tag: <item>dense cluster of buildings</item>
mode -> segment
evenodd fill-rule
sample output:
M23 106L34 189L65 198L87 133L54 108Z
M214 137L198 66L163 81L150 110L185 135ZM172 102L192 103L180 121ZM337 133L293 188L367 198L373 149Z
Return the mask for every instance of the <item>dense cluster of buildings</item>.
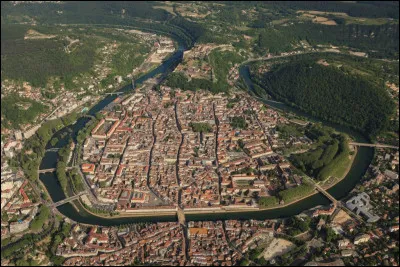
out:
M142 264L207 266L213 265L228 266L237 264L243 257L243 253L255 247L258 241L274 236L274 223L270 221L262 221L250 220L242 221L231 220L227 221L208 221L198 222L190 221L186 230L177 222L137 224L126 228L104 227L87 227L79 225L74 225L70 236L64 239L57 249L57 255L68 258L63 264L67 266L102 265L115 265ZM188 240L187 244L184 237L185 233Z
M155 207L174 210L179 205L189 211L197 209L208 210L226 208L258 208L255 199L259 196L267 196L283 184L286 189L301 184L303 178L293 173L291 165L281 156L273 152L271 144L277 138L269 132L279 123L287 123L287 120L277 113L242 93L235 93L233 103L221 94L215 95L204 91L184 92L161 85L161 91L145 89L123 99L117 99L103 111L104 118L95 126L83 146L83 158L85 162L81 167L99 202L115 204L117 210L124 212L135 212L139 209L150 209ZM271 179L277 180L271 183Z
M11 173L2 173L1 182L1 210L2 214L1 223L1 230L2 238L10 235L19 233L29 229L29 225L36 215L37 213L39 204L35 198L32 187L29 185L28 181Z

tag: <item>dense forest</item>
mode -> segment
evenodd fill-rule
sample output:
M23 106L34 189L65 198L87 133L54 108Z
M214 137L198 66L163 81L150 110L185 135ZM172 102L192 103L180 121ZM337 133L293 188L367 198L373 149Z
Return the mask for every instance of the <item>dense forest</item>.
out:
M63 51L64 45L61 40L28 40L17 39L13 40L1 41L1 68L4 78L8 78L18 80L30 81L33 86L45 86L49 77L54 76L62 76L64 81L71 81L74 76L87 71L92 67L94 60L95 52L93 48L93 44L88 41L83 45L76 49L72 53L68 54Z
M296 23L286 26L281 25L273 27L266 28L261 31L258 37L257 49L261 52L267 50L272 53L275 53L292 50L291 44L303 40L307 40L311 45L324 44L331 44L341 46L347 46L363 50L376 57L398 57L399 45L399 24L369 25L361 25L355 24L331 26L312 23Z
M252 6L263 7L269 9L282 10L312 10L334 12L342 12L346 13L350 16L359 17L378 18L380 17L399 18L398 8L400 4L396 1L261 1L219 1L219 2L236 7L247 7Z
M374 85L360 76L352 75L347 75L331 66L325 67L310 61L298 61L275 66L273 70L265 74L259 79L253 75L254 80L276 98L284 101L289 104L296 106L306 112L326 120L344 124L350 126L373 137L388 125L389 119L394 110L394 104L384 89Z
M77 2L65 2L62 4L46 3L40 4L34 4L24 3L14 6L10 3L1 2L1 10L2 22L15 23L14 18L23 15L34 17L39 23L46 24L104 24L109 26L116 25L129 26L149 31L171 35L182 40L186 46L191 46L203 33L203 27L180 16L174 17L165 10L152 8L155 3L144 1L138 1L133 4L126 1L113 1L95 2L85 1ZM63 13L58 13L61 9Z

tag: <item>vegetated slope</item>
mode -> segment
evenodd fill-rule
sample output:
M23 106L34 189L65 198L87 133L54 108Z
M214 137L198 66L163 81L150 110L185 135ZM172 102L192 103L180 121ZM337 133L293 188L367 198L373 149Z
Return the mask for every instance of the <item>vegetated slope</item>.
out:
M336 12L344 12L351 16L358 17L362 16L372 18L384 17L399 18L398 10L399 6L398 2L394 1L268 1L267 4L269 4L281 7L293 9L314 10Z
M330 176L335 176L340 178L346 170L350 164L348 138L342 134L335 134L333 129L321 127L321 125L315 124L306 130L306 135L315 142L315 148L305 153L297 154L293 154L290 158L295 166L302 170L304 172L318 180L324 180Z
M1 9L2 23L13 23L26 17L33 18L40 24L93 24L120 25L136 27L145 30L160 33L172 35L184 41L187 46L191 46L202 34L204 29L199 25L180 16L174 17L166 11L161 9L154 9L153 6L159 4L148 1L138 1L134 3L125 1L97 1L97 2L83 1L79 2L75 1L67 2L59 4L49 3L36 4L26 3L22 3L15 6L9 3L1 3Z
M332 67L327 67L319 65L313 62L294 62L277 66L272 71L267 73L262 77L261 81L266 90L276 98L296 106L305 111L326 120L348 125L369 135L374 136L387 125L389 118L394 108L394 104L384 89L375 86L359 76L353 76L347 75Z
M34 100L22 97L16 94L11 94L7 96L1 98L1 113L2 119L1 126L7 128L11 127L14 128L19 128L20 125L32 121L41 113L48 110L48 107Z
M29 81L35 86L45 86L49 77L54 76L64 76L64 79L72 79L72 77L89 70L93 64L95 53L93 45L89 40L79 47L72 53L68 54L64 51L65 41L60 38L36 40L24 40L25 28L18 25L2 25L1 29L11 33L15 28L16 32L10 35L2 33L1 40L1 63L2 79L9 78L9 79Z
M184 73L180 72L174 72L169 75L166 81L166 85L175 88L179 88L183 90L190 90L194 91L200 89L208 90L213 93L228 92L229 90L229 86L227 82L227 76L230 68L236 63L240 63L244 59L239 54L234 51L226 51L214 50L209 54L209 58L210 64L213 68L215 80L213 81L207 79L199 78L195 78L189 79Z
M307 23L296 23L292 25L279 25L272 28L266 28L259 33L256 49L265 52L267 48L271 53L275 53L285 51L289 51L293 49L291 43L295 43L301 40L307 40L311 45L324 44L331 44L341 46L347 46L367 51L371 55L375 57L384 58L392 57L397 59L399 48L399 24L369 25L359 25L355 24L345 25L344 24L335 26L321 25L309 22Z

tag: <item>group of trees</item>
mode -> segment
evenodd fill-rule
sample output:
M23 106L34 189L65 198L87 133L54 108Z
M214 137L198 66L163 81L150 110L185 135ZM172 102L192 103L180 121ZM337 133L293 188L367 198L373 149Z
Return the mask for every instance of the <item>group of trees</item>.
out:
M309 217L304 217L300 218L295 216L288 219L286 224L287 228L287 234L289 234L291 236L295 236L299 234L309 230L310 228L311 218Z
M187 77L184 73L180 72L173 72L168 76L166 81L166 85L171 87L174 88L179 88L183 90L187 90L194 91L202 89L205 90L214 91L214 85L213 85L212 81L204 79L194 78L189 81ZM218 90L216 87L215 89Z
M209 55L209 62L213 69L215 81L214 79L213 83L214 91L219 92L227 92L229 88L227 81L227 76L229 71L232 66L243 61L243 57L237 53L233 51L220 51L216 49L212 51ZM215 90L218 88L218 91Z
M34 122L34 121L38 115L48 110L48 107L34 100L22 97L16 94L10 94L1 98L1 103L2 127L18 129L21 125ZM26 109L18 106L17 104L20 104L30 106Z
M72 113L67 115L62 119L59 118L57 119L45 122L38 130L35 135L32 136L26 140L23 149L13 158L9 162L10 166L18 168L22 167L27 178L35 182L38 178L38 171L41 160L45 153L45 147L52 137L52 135L62 128L67 126L76 120L78 113Z
M72 170L67 172L67 175L69 179L72 183L73 188L76 193L86 190L85 189L83 182L83 177L81 177L79 173L75 170Z
M314 189L313 185L312 185L308 183L304 183L300 185L295 187L280 191L276 196L262 197L261 196L258 200L258 204L259 204L261 208L270 208L277 207L281 199L284 202L281 204L287 204L291 202L299 199L308 195L312 193Z
M231 118L230 124L232 128L237 129L247 129L248 125L245 119L246 118L244 118L240 116L235 116Z
M21 264L23 263L35 266L34 265L31 259L25 260L26 255L24 254L27 249L35 249L38 242L51 235L51 234L54 229L54 221L51 219L51 223L42 231L38 233L32 233L26 234L15 242L2 246L1 251L1 259L7 259L11 258L16 264ZM50 218L45 208L40 212L44 212L43 217L47 215L46 219ZM20 266L26 266L25 264Z
M309 61L296 61L296 62L279 65L273 70L265 74L259 83L271 94L276 98L301 109L306 112L326 120L344 124L350 126L367 134L373 136L380 132L388 124L389 118L394 110L394 104L384 89L378 87L367 81L360 76L352 75L346 75L340 71L330 66L326 67Z
M239 63L243 61L243 57L233 51L225 51L213 50L209 55L209 62L212 67L213 71L213 79L211 80L200 78L193 78L189 81L188 77L184 73L180 72L175 72L170 74L167 79L165 84L173 88L179 88L183 90L189 90L193 91L201 89L209 91L213 93L228 92L229 90L229 86L227 82L227 76L230 69L234 64Z
M143 62L147 55L150 51L150 46L146 45L138 40L128 40L123 43L118 47L118 51L112 58L111 63L111 67L113 71L110 76L114 78L117 74L123 77L132 72L133 69L137 67Z
M259 204L261 208L265 208L274 207L278 205L279 203L279 199L275 196L270 196L268 197L260 197L259 201L258 199L258 204Z
M288 124L280 124L278 125L277 125L276 129L280 134L280 136L284 138L295 137L299 137L303 136L302 130L301 132L298 127L294 125Z
M280 191L279 194L280 197L284 202L286 204L293 201L306 196L313 192L314 188L312 185L305 183L304 183L300 185L292 188Z
M44 224L49 218L50 212L49 208L45 205L41 205L37 215L36 216L32 221L30 225L30 228L34 231L42 230Z
M349 162L349 146L347 137L342 134L339 135L334 133L332 129L315 124L306 130L306 135L314 141L316 147L311 151L299 154L293 154L291 157L293 164L298 168L309 175L314 177L319 180L324 180L330 176L335 176L340 177L341 172L345 170Z
M67 223L68 222L63 221L60 226L58 230L53 233L50 244L49 248L48 253L47 253L51 261L55 266L59 266L63 263L65 259L64 258L60 256L56 256L56 253L58 245L62 243L65 238L69 236L72 227L71 224Z
M68 163L68 159L71 151L70 148L70 142L68 142L65 146L58 151L58 159L56 167L56 174L59 182L65 193L67 188L68 182L68 180L66 168Z
M209 123L195 123L191 122L189 125L195 133L196 132L212 132L213 128Z

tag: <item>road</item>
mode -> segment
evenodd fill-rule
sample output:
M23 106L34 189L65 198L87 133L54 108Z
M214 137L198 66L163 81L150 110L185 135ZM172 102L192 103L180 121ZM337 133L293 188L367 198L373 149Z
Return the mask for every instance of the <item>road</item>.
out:
M153 194L155 196L164 202L164 199L159 196L153 189L150 185L150 174L152 162L152 158L154 147L156 142L155 125L157 120L160 113L161 112L159 112L156 117L154 121L153 120L152 128L153 142L150 151L149 159L148 163L147 180L146 178L147 184L147 186L149 189Z
M218 177L218 189L219 195L218 193L219 201L221 204L221 184L222 180L220 171L219 170L218 151L218 144L219 126L219 121L216 115L215 108L215 104L213 101L213 111L214 119L217 128L215 138L215 148L216 166L216 170Z
M182 128L178 118L177 109L178 101L176 101L174 106L176 123L178 129L181 135L181 141L178 150L177 154L176 167L176 175L177 185L179 186L178 197L178 204L181 208L181 197L182 191L181 182L179 174L179 168L180 156L181 148L183 144L184 140L184 133L182 133Z

